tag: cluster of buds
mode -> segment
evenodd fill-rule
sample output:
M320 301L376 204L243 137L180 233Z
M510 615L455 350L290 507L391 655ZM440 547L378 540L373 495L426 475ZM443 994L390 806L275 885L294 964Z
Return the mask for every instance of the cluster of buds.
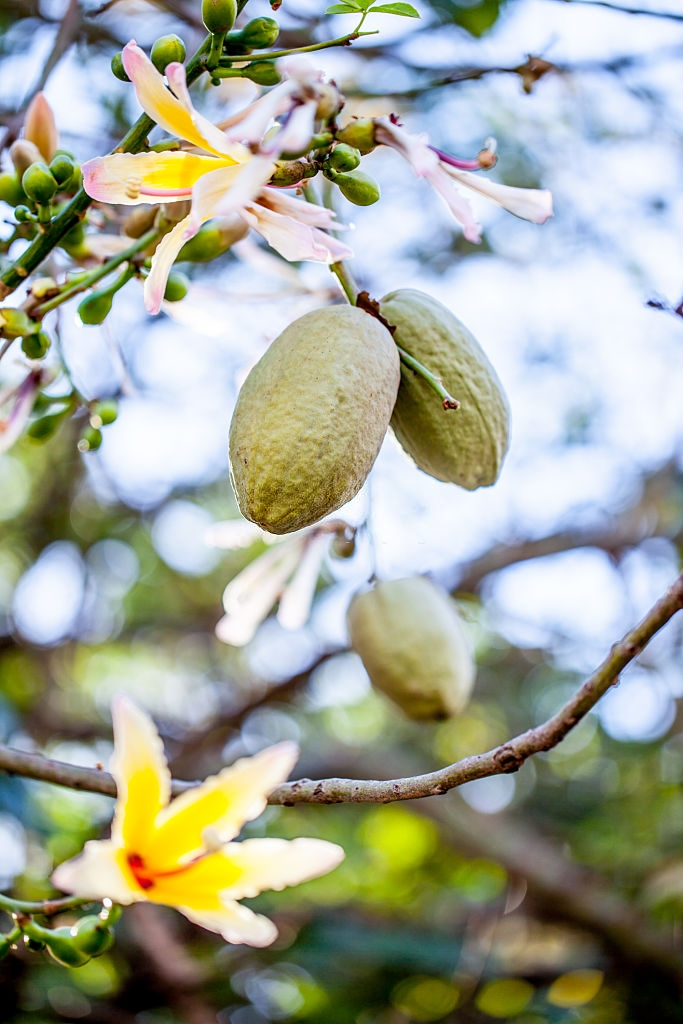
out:
M71 968L83 966L93 958L103 955L113 945L114 939L112 928L120 916L121 908L105 898L100 914L83 916L73 925L50 928L40 925L30 915L19 913L13 915L15 926L11 934L0 936L0 959L4 958L22 936L25 948L35 951L47 950L54 960L60 964Z

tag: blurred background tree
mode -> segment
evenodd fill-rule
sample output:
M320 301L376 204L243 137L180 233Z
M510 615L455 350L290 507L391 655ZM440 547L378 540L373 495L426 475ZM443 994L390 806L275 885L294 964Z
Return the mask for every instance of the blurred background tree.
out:
M472 156L491 134L498 139L500 181L554 190L556 216L541 229L482 207L484 245L466 243L435 196L383 150L368 159L385 201L362 212L336 199L340 221L354 221L355 276L376 297L395 287L419 287L441 299L471 327L495 363L511 400L514 443L497 487L468 494L422 475L389 437L364 491L343 514L358 530L352 558L326 558L311 619L295 632L268 618L245 648L223 644L215 635L224 584L266 549L262 541L225 551L206 542L211 525L238 516L228 481L226 429L244 371L292 318L339 295L325 267L287 264L249 237L209 266L186 265L189 293L155 320L146 319L137 285L120 292L104 327L83 327L72 303L61 307L54 327L60 372L53 394L70 382L90 404L112 398L120 411L96 451L78 450L91 425L84 409L44 442L27 436L0 458L0 737L8 746L84 766L106 764L111 748L109 701L123 689L151 711L163 731L175 776L194 780L280 739L295 739L303 749L297 776L384 779L416 775L490 749L551 716L680 572L683 519L682 312L683 16L674 2L631 5L572 0L422 0L420 21L376 16L381 34L314 58L343 90L349 115L397 113L412 131L427 130L439 149ZM521 1024L663 1024L683 1020L680 917L683 894L682 627L675 618L599 704L558 747L530 759L519 771L469 783L443 796L386 805L271 806L246 834L315 835L341 843L348 859L330 876L254 902L277 921L281 937L266 951L227 945L166 909L144 904L124 912L112 950L81 968L66 969L25 948L0 963L4 1020L161 1024L249 1024L303 1020L344 1024L513 1020ZM147 49L162 33L178 33L192 53L204 35L196 0L0 1L0 109L7 147L18 134L29 98L43 88L55 112L62 143L82 161L108 150L139 114L132 90L109 76L110 56L132 37ZM371 688L357 656L348 650L344 616L350 596L372 575L393 578L426 571L456 595L474 641L479 670L473 699L460 717L433 725L410 722ZM0 777L0 874L4 888L23 900L48 898L50 869L107 829L112 800L8 774ZM279 46L305 46L331 33L320 0L283 0ZM197 90L204 108L216 121L232 94L224 86ZM267 4L250 0L249 17L271 13ZM4 356L3 373L17 373L13 350ZM342 14L331 32L350 30Z

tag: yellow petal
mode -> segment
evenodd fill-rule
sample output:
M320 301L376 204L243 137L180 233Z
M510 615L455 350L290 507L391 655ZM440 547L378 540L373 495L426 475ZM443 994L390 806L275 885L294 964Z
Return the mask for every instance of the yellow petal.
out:
M216 842L227 842L236 836L244 823L258 816L265 809L268 794L287 778L298 756L296 744L285 742L269 748L250 758L241 759L215 777L211 777L199 786L183 793L158 815L155 830L143 852L147 865L157 873L173 867L206 849L208 835L212 845Z
M232 843L223 848L223 855L231 862L236 878L222 893L223 898L238 899L253 897L265 890L280 890L288 886L296 885L331 871L342 861L345 855L342 847L329 842L312 838L300 838L290 841L273 838L256 838L237 843Z
M144 897L122 864L120 847L112 841L105 841L88 841L80 855L61 864L54 872L51 880L54 886L63 891L94 900L109 898L114 902L127 905Z
M186 906L198 911L207 910L218 910L221 906L219 895L222 891L236 885L243 869L220 850L199 858L195 861L170 871L166 874L149 872L146 879L145 896L148 900L171 906Z
M170 774L164 754L162 742L150 717L125 696L119 696L114 701L112 711L114 730L114 753L110 768L116 781L118 795L112 829L112 840L116 845L134 853L140 853L144 850L156 816L170 799Z
M184 243L196 234L198 228L191 227L191 219L189 215L176 224L171 231L164 236L156 249L152 262L152 266L144 285L144 299L145 307L149 313L154 314L158 313L162 302L169 273Z
M182 66L170 65L175 95L167 88L163 77L135 42L131 41L123 48L122 55L124 67L134 86L138 100L144 111L166 131L206 150L230 158L232 162L238 162L244 149L228 142L223 132L196 111L191 104L187 90Z
M94 199L114 204L135 205L143 203L156 203L186 200L191 196L193 186L201 177L222 167L235 167L224 159L180 151L165 153L115 154L90 160L82 166L85 191Z

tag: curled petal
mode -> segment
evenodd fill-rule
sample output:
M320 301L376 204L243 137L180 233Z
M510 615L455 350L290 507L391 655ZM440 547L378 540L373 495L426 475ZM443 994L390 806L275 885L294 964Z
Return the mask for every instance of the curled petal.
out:
M241 156L228 141L222 131L197 112L192 105L187 91L184 67L178 64L171 64L167 70L171 69L169 81L172 85L173 93L167 88L163 77L143 51L133 40L123 48L122 55L124 67L134 86L139 103L147 114L168 132L213 153L239 161Z
M210 825L212 835L211 846L216 838L221 842L228 842L236 836L244 823L258 816L265 808L268 795L287 778L298 757L296 744L285 742L266 749L253 757L241 759L215 776L209 778L199 786L184 792L157 815L154 832L143 852L147 865L156 870L161 871L206 850L206 829Z
M189 215L174 226L172 230L163 237L155 251L150 272L145 281L143 291L145 307L150 314L156 314L160 310L170 270L182 247L197 231L200 225L193 229L191 223L191 216Z
M176 201L188 199L196 182L203 176L220 168L233 167L214 157L182 152L150 153L136 154L115 154L86 161L82 168L85 191L94 199L114 204L133 205Z
M219 639L234 646L242 646L252 639L259 625L266 617L282 593L288 580L297 567L303 548L303 538L293 538L274 547L256 559L228 584L223 595L224 616L217 625L216 632Z
M496 203L510 213L534 223L541 224L548 220L553 214L552 193L548 190L542 190L507 186L482 177L478 174L462 170L446 165L441 165L448 176Z
M252 911L236 902L223 901L218 909L200 911L179 904L176 908L190 920L209 930L221 934L226 941L233 944L244 944L256 947L264 947L270 945L278 935L277 928L269 919Z
M258 145L276 118L293 107L293 97L297 89L296 82L284 81L238 113L219 123L218 127L224 130L226 138L233 143L243 142L247 144Z
M277 616L278 621L285 629L294 630L301 628L309 617L322 562L329 543L329 536L317 531L308 537L306 548L292 579L285 589L280 600Z
M115 843L122 844L133 850L142 850L153 827L154 816L169 802L171 791L171 777L164 754L163 745L155 726L149 716L125 696L118 696L114 701L112 709L115 747L110 768L117 785L117 801L111 836Z
M282 215L258 203L251 203L244 209L242 214L247 223L262 235L270 245L286 259L290 261L307 260L327 263L331 263L349 258L354 254L350 248L333 237L318 229L289 216Z
M51 880L53 885L60 890L94 900L110 899L116 903L127 905L144 898L143 893L133 885L122 865L122 851L114 841L104 841L87 841L80 855L61 864L53 873Z
M334 224L335 218L334 212L327 208L295 198L284 190L271 187L265 187L258 197L258 204L277 213L291 217L303 224L307 224L321 228L329 228L334 225L336 230L342 230L346 226Z
M472 243L478 243L481 239L480 226L475 218L469 202L460 194L450 177L440 165L425 173L424 177L445 201L456 220L462 225L465 238Z
M193 192L191 222L195 233L204 221L217 216L225 217L241 211L245 204L252 200L259 192L272 173L274 165L270 159L255 156L243 165L221 168L203 176L197 183Z
M220 894L223 898L238 899L254 897L264 890L281 890L288 886L296 885L331 871L344 859L344 851L340 846L323 840L308 838L300 838L290 841L272 838L258 838L230 844L224 848L223 853L231 862L237 874L236 881Z
M317 100L313 100L295 107L290 113L282 127L261 148L262 152L276 159L284 152L298 153L304 151L309 147L314 131L317 106Z

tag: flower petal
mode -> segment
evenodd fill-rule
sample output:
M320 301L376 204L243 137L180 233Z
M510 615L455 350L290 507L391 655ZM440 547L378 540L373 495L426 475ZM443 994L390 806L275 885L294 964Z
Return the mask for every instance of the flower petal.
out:
M329 535L315 531L308 539L306 547L296 570L281 597L277 615L277 620L284 629L293 630L301 628L309 617L322 562L329 543Z
M256 947L264 947L270 945L278 935L277 928L268 918L257 914L240 904L226 901L221 903L220 907L215 910L198 911L193 908L177 905L177 909L193 922L211 931L219 933L228 942L234 944L245 944Z
M116 845L125 847L129 852L141 852L145 848L155 817L169 802L171 791L171 778L160 737L153 722L146 713L125 696L119 696L114 700L112 711L114 730L114 753L111 763L111 770L117 785L117 800L112 829L112 840Z
M121 867L121 848L112 840L93 840L86 843L81 854L61 864L53 873L51 880L55 887L69 893L96 900L108 898L114 902L126 905L144 898L142 892L138 888L133 888L127 875Z
M350 258L354 252L347 246L319 229L288 216L280 214L257 202L248 204L243 211L242 215L249 225L259 232L274 249L289 261L305 260L330 263Z
M185 242L195 235L200 225L193 229L191 222L191 214L180 221L162 238L155 251L152 261L150 272L144 283L143 293L145 308L151 314L156 314L160 310L170 270Z
M548 190L544 190L507 186L487 179L478 174L462 170L446 165L441 165L448 176L496 203L510 213L534 223L541 224L548 220L553 214L552 193Z
M438 166L426 172L423 176L445 201L456 220L462 225L465 238L475 244L481 241L481 227L475 218L470 204L458 191L451 179L442 166Z
M192 224L197 228L208 219L217 216L227 216L236 212L241 212L243 207L257 196L272 174L274 164L271 159L257 156L238 166L226 167L203 176L197 183L193 191Z
M139 103L147 114L168 132L213 153L232 158L236 163L242 159L244 151L234 147L227 139L224 133L195 110L191 103L187 89L184 66L171 63L166 69L173 92L167 88L163 77L143 51L133 40L124 47L122 53L124 67L134 86Z
M272 187L265 187L258 196L259 205L283 215L292 217L301 223L325 229L333 227L337 230L345 229L346 225L336 224L334 211L316 204L295 198L283 189Z
M244 823L258 816L264 810L269 793L287 778L298 756L296 744L285 742L266 749L253 757L241 759L204 783L183 793L158 814L153 835L142 853L147 867L156 872L175 866L184 859L206 850L206 832L210 829L212 846L217 836L222 843L235 837Z
M238 874L236 880L221 892L222 898L237 899L253 897L265 890L281 890L288 886L296 885L331 871L345 858L344 850L338 845L322 840L311 838L298 838L290 841L274 838L257 838L230 844L223 849L224 856L230 860Z
M223 159L179 151L167 153L115 154L86 161L82 168L85 191L94 199L114 204L135 205L146 203L170 202L188 199L196 182L203 176L220 168L235 167Z

